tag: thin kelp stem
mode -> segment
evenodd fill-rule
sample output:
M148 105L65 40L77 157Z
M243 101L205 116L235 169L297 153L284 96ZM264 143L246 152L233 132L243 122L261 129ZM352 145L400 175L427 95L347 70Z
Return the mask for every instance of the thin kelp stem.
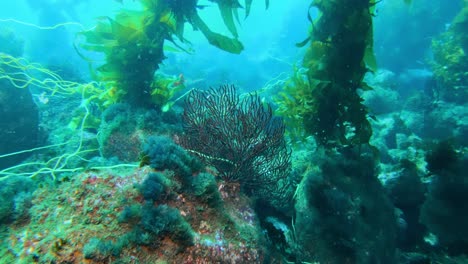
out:
M81 28L81 30L86 30L86 29L81 23L77 22L66 22L60 23L50 26L43 26L18 20L11 18L7 18L5 19L0 19L0 22L11 22L22 25L31 27L42 30L54 30L62 27L73 26L77 26Z

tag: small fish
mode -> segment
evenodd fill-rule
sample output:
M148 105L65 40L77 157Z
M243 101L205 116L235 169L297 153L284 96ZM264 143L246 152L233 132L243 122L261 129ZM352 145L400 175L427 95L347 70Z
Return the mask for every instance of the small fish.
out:
M184 76L182 73L178 76L178 80L173 83L173 86L179 86L184 84L185 80Z

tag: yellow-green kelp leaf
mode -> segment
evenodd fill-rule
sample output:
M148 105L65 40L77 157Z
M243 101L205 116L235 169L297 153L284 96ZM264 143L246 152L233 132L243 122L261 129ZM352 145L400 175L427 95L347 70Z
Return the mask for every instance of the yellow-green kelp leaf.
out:
M217 4L219 5L219 9L221 13L221 15L226 26L233 36L237 38L238 36L237 28L236 27L233 16L233 9L231 6L227 5L222 2L222 3Z
M208 40L210 44L228 52L236 54L240 54L244 48L242 43L239 40L227 37L223 35L216 33L212 32L209 34L204 36L208 39Z
M211 31L208 27L199 16L197 13L192 16L193 25L201 31L209 42L210 44L228 52L236 54L240 54L244 48L242 43L238 39L226 37L226 36Z
M245 18L247 18L249 16L251 8L252 2L254 0L245 0Z
M370 47L369 47L365 49L364 61L369 70L373 72L376 72L378 68L376 58L372 48Z

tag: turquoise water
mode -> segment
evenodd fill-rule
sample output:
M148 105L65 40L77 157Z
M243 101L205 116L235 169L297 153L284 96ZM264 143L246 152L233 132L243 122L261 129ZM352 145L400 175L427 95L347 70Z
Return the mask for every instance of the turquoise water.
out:
M467 158L467 1L384 1L360 0L338 1L160 0L88 1L26 0L0 4L0 239L0 263L467 263L468 211L465 202L468 197Z

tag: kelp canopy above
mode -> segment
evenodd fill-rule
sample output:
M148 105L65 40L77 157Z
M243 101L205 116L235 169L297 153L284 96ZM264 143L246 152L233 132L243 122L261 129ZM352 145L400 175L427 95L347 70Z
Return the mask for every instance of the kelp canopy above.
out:
M121 9L115 18L105 17L99 18L97 25L91 30L79 33L86 39L80 45L84 50L103 53L106 61L93 72L94 79L105 83L106 88L113 97L112 102L125 101L135 106L149 107L155 105L161 107L169 100L180 87L176 87L172 82L162 82L169 83L167 87L160 87L156 85L152 85L155 81L155 73L158 69L160 64L165 58L163 49L165 41L170 41L177 47L185 51L176 41L183 43L189 43L184 37L185 24L189 22L195 30L200 30L209 42L213 45L228 52L238 54L243 50L243 45L238 39L236 21L239 22L239 9L244 8L246 18L249 14L253 0L244 0L244 7L236 0L210 0L218 6L224 24L233 37L226 36L212 31L207 23L200 17L199 12L204 6L198 5L199 0L136 0L141 5L138 10ZM152 94L159 94L158 102L152 102ZM268 6L269 0L264 3ZM166 100L160 100L161 96Z

